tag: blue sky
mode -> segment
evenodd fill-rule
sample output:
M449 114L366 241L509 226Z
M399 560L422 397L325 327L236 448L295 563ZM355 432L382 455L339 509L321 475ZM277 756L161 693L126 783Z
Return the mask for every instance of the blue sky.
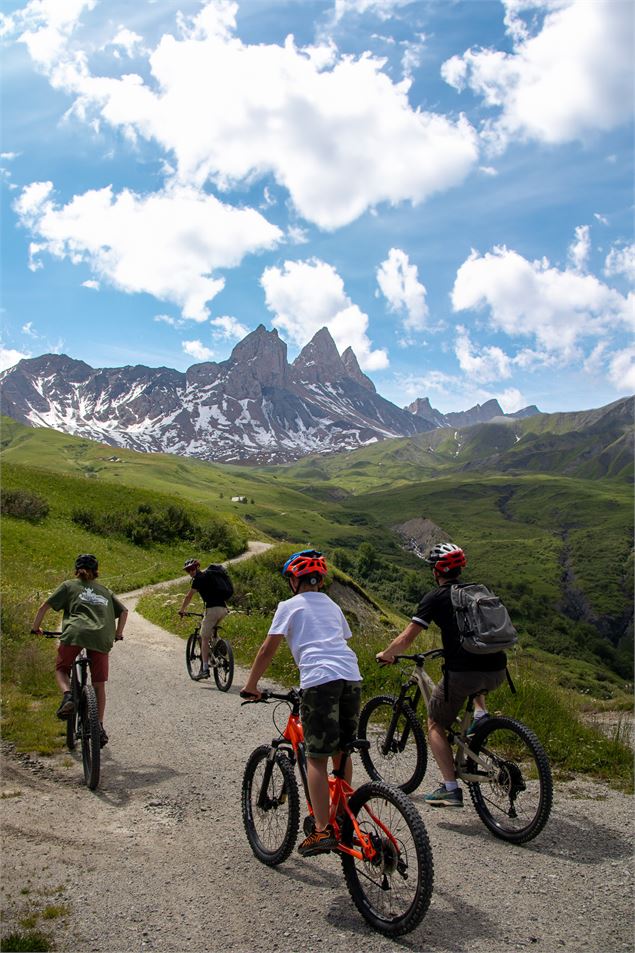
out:
M596 407L635 391L633 185L633 5L631 0L284 0L136 0L31 0L26 4L4 2L0 22L4 68L1 160L3 268L1 367L53 350L98 366L136 364L184 368L204 360L226 360L237 341L259 324L278 329L292 359L320 327L328 326L341 352L350 345L380 393L401 406L426 395L440 411L453 412L496 396L508 413L535 402L545 412Z

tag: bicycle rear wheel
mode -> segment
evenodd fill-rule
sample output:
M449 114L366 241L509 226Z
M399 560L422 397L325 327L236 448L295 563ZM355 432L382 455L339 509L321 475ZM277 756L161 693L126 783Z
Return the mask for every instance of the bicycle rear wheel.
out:
M247 762L243 778L241 801L243 820L248 840L255 856L263 863L269 866L275 866L287 859L294 847L299 829L300 811L298 788L292 764L284 754L276 752L272 761L270 745L262 745L253 751Z
M92 791L98 787L100 774L100 730L97 701L94 689L91 685L85 685L82 690L80 702L79 727L85 783Z
M421 783L427 767L427 745L422 727L410 705L404 702L394 724L394 715L398 700L394 695L372 697L361 710L359 723L358 736L370 741L370 749L360 751L361 761L372 780L384 781L399 787L406 793L414 791Z
M201 638L199 632L194 632L188 638L186 646L186 665L188 673L191 679L195 679L202 670Z
M77 725L77 714L75 712L68 717L66 725L66 744L69 751L73 751L76 747Z
M377 854L371 859L359 859L345 853L341 855L344 875L351 898L362 915L373 928L386 936L401 936L416 928L427 912L431 899L433 884L433 862L431 849L426 830L420 815L408 797L399 789L381 782L369 782L357 789L349 800L349 806L362 832L369 836ZM360 849L359 840L348 814L343 824L342 845Z
M486 758L487 768L468 758L467 773L484 772L483 781L467 783L477 815L495 836L512 843L524 843L536 837L544 827L550 815L553 793L552 775L547 757L535 734L523 724L506 716L485 718L470 743L470 749Z
M233 651L231 645L227 640L219 638L214 646L213 657L214 662L213 673L215 682L218 689L223 692L227 692L231 686L233 681L234 669L234 660Z

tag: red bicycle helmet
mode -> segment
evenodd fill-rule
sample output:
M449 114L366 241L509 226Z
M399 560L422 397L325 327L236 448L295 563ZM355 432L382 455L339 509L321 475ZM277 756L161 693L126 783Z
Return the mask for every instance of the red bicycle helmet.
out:
M310 550L305 550L293 554L285 563L282 569L282 575L287 578L291 576L297 578L315 573L324 576L328 571L326 562L320 551Z
M467 562L465 555L462 549L454 544L450 543L442 543L435 546L431 551L426 561L437 571L442 574L465 567Z

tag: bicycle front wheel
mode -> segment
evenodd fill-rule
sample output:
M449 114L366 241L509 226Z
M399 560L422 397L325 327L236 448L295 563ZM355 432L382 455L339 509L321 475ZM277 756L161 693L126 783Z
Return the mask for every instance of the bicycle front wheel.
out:
M272 750L269 745L263 745L254 750L248 760L243 777L241 802L244 826L252 851L261 862L269 866L275 866L287 859L294 847L299 829L300 811L298 788L292 764L283 753L277 752L271 758Z
M408 797L399 789L382 782L369 782L357 789L347 803L362 833L368 837L374 849L374 857L360 859L342 851L343 872L351 898L362 915L373 928L386 936L400 936L414 930L421 922L429 907L433 885L433 864L432 853L426 830L420 815ZM359 838L348 814L343 824L342 845L361 851Z
M399 787L406 793L414 791L421 783L427 767L427 745L422 727L410 705L404 701L395 718L398 698L388 695L371 698L360 712L358 735L370 742L370 749L360 751L361 761L372 780L384 781Z
M213 653L214 664L213 671L214 678L217 688L223 692L227 692L231 686L233 681L234 669L234 660L233 651L230 643L224 639L219 638L216 643Z
M201 640L199 632L195 632L187 639L186 650L186 665L188 673L191 679L195 679L202 670Z
M79 726L79 733L81 744L84 775L85 783L91 790L95 790L98 786L100 774L100 730L97 701L94 689L91 685L85 685L82 690L80 703Z
M477 815L495 836L512 843L524 843L536 837L544 827L550 815L553 793L552 775L547 757L535 734L523 724L510 718L494 716L485 719L470 742L470 748L486 760L485 766L467 758L467 773L483 772L483 781L467 783Z

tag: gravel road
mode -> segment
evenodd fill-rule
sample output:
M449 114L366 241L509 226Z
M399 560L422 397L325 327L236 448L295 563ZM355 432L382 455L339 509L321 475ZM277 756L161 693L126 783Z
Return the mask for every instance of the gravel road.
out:
M325 953L378 953L397 949L491 953L530 948L544 951L615 953L632 950L633 799L596 783L578 780L557 784L551 821L537 840L524 847L512 847L491 837L470 807L451 814L424 807L420 793L412 798L424 817L434 852L435 886L431 908L418 930L398 941L384 939L367 926L348 897L338 858L332 855L303 859L296 854L274 871L255 860L244 836L240 811L240 787L244 762L253 747L272 738L270 706L240 707L238 692L246 673L238 669L231 692L219 694L212 681L194 684L187 676L184 663L185 642L131 612L124 640L112 651L107 724L111 741L103 753L101 787L93 794L83 785L80 757L65 753L51 760L14 756L5 747L2 754L3 935L17 927L20 919L53 903L69 908L65 916L37 922L62 951L125 953L129 951L236 953L321 951ZM135 607L139 592L121 596L130 609ZM366 779L360 764L357 779ZM431 767L427 784L436 779Z

